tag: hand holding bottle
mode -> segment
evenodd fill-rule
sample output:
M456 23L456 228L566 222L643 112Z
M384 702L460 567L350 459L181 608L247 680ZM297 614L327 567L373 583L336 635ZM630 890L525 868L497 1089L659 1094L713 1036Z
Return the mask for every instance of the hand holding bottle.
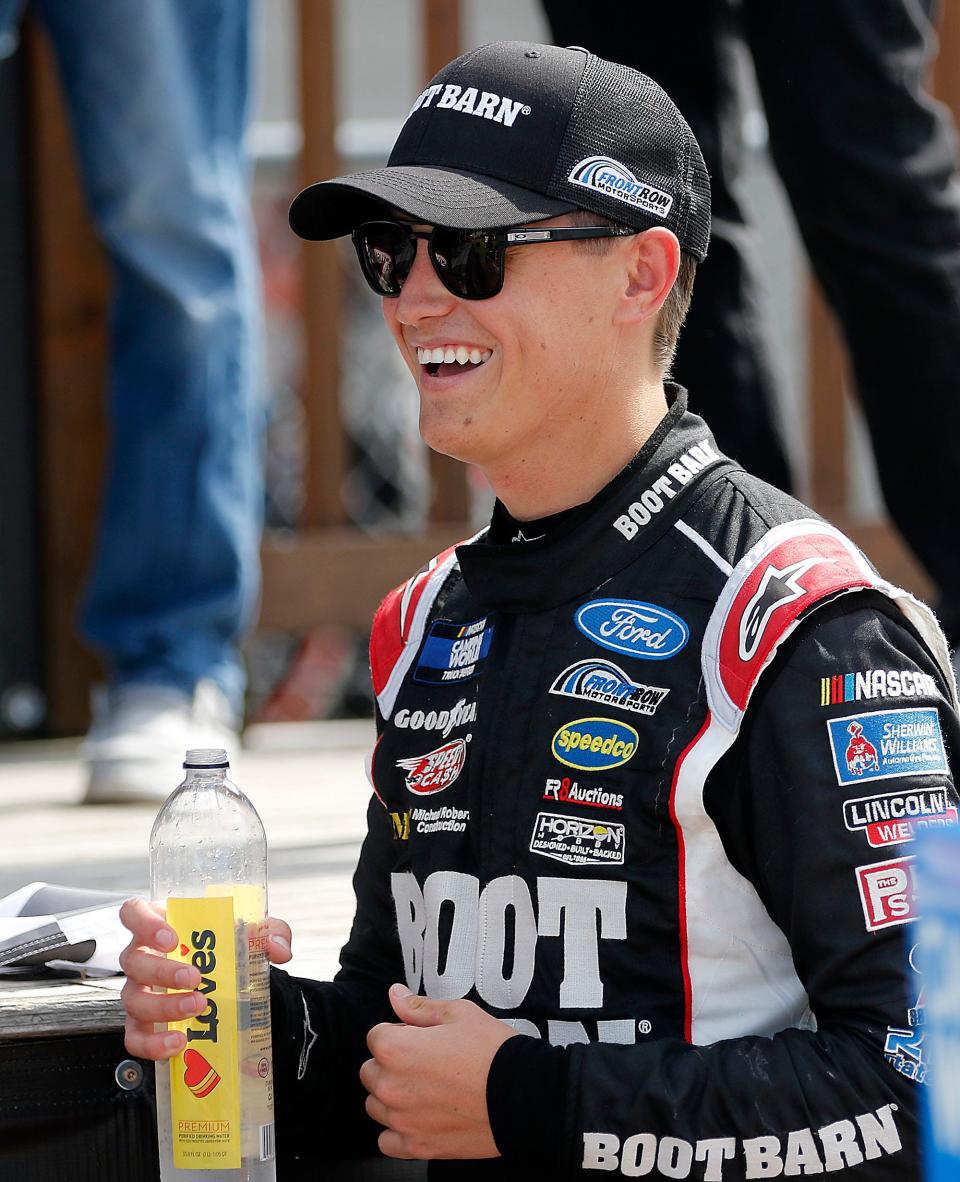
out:
M131 941L121 954L120 963L127 979L121 995L126 1010L125 1039L127 1050L136 1057L154 1060L167 1060L183 1049L187 1038L181 1031L155 1032L155 1024L181 1021L186 1017L200 1013L208 1003L200 992L192 992L200 983L200 971L193 966L166 959L165 954L175 947L177 938L172 928L166 925L163 911L143 898L131 898L120 909L120 920L132 934ZM291 929L284 920L270 917L268 921L268 956L272 963L283 964L291 959ZM174 991L167 993L152 992L158 988Z

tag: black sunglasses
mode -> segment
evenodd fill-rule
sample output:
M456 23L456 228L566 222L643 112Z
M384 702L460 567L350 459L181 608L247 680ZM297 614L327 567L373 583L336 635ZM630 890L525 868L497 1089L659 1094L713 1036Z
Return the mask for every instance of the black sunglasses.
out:
M359 225L351 234L365 279L376 295L397 298L414 264L418 239L426 240L428 254L434 270L446 289L459 298L477 300L492 298L501 291L504 281L504 255L509 247L563 241L627 236L641 232L632 228L611 226L560 227L552 228L520 227L506 229L458 229L436 225L429 231L414 230L407 224L390 221L371 221Z

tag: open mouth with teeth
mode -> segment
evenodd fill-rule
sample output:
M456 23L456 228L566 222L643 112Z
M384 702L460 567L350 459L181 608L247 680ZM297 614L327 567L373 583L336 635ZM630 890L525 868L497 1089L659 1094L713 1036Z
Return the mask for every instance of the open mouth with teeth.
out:
M449 345L441 347L417 349L418 360L430 376L446 376L462 373L478 367L488 361L492 354L492 350L469 347L462 345Z

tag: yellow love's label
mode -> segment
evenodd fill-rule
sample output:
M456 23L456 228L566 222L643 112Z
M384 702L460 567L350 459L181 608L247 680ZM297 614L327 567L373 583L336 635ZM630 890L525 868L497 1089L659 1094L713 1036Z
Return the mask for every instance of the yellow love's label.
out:
M201 972L200 990L209 1002L202 1014L169 1026L187 1034L187 1048L170 1061L170 1083L173 1161L181 1169L237 1169L241 1163L240 1087L238 1037L238 984L233 901L232 897L172 898L167 899L167 923L178 933L179 945L169 957L194 966Z

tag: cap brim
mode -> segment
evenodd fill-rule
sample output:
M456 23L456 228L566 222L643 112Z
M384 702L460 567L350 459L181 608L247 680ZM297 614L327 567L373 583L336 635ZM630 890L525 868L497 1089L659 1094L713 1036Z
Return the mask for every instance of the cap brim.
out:
M361 222L383 216L388 206L422 222L465 229L485 229L550 218L578 207L490 177L453 169L411 165L388 167L338 177L306 187L294 200L288 216L292 230L303 239L328 240L349 234Z

